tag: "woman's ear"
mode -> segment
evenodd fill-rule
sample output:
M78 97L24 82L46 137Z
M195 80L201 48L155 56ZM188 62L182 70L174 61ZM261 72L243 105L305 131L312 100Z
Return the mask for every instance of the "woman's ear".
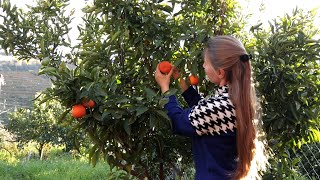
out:
M224 79L226 74L225 70L223 69L219 69L218 72L218 76L220 79Z

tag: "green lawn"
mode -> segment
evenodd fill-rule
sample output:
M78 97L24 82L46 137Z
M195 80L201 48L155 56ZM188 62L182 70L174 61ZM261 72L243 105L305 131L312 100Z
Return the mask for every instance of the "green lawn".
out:
M98 164L94 167L85 160L77 160L70 157L57 157L50 160L37 160L23 161L9 162L4 160L0 160L0 179L4 179L8 180L13 179L15 180L20 179L26 180L24 179L59 180L67 179L69 180L73 179L80 180L88 180L92 179L97 180L102 179L106 180L121 179L129 179L124 172L119 171L110 169L109 165L104 162L96 163Z

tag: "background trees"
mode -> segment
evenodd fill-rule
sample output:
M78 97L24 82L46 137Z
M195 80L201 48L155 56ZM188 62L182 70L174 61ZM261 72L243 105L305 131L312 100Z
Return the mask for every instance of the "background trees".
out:
M60 116L63 110L62 106L57 101L53 100L47 101L41 104L42 97L38 97L38 99L33 103L33 108L29 109L25 108L21 108L9 114L9 120L5 127L10 133L14 134L15 140L22 146L30 142L37 142L37 148L40 158L42 158L44 147L46 144L57 145L64 145L67 152L72 149L76 148L73 142L74 138L78 135L72 133L71 127L64 124L63 123L59 124L56 117Z
M320 73L319 66L320 42L317 36L319 33L319 29L313 25L315 12L304 12L301 10L295 9L292 13L274 20L270 24L270 30L261 29L259 26L251 29L254 36L254 40L251 51L255 54L253 64L257 82L257 87L261 101L262 107L264 112L263 116L263 120L269 144L276 156L277 166L273 172L275 175L271 178L283 178L283 174L295 175L294 170L290 173L284 173L298 164L296 160L292 165L291 160L295 158L295 150L299 149L302 144L316 142L320 142L320 134L319 130L320 124L320 113L319 109L320 105Z

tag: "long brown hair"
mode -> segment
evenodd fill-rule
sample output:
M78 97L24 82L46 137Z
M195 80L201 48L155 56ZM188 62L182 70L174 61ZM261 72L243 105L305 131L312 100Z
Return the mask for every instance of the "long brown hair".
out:
M231 36L217 36L209 39L205 52L205 55L209 60L214 69L224 69L226 73L226 76L229 87L229 96L236 109L237 149L238 158L237 167L233 175L234 179L240 179L247 176L251 166L251 163L255 154L255 147L256 129L254 124L255 112L255 92L253 89L251 75L251 66L250 61L240 61L240 55L246 55L247 53L242 43L237 39Z

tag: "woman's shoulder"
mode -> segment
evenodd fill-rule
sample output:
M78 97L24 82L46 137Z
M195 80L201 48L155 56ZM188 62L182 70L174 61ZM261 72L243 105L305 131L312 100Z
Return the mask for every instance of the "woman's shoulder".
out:
M210 134L213 135L220 135L229 132L233 132L236 128L236 123L235 108L230 100L228 96L220 95L215 96L211 96L203 99L197 105L192 108L189 115L189 119L191 123L196 129L198 135Z
M229 94L220 94L218 95L214 95L206 97L199 101L198 105L207 106L219 107L222 106L227 106L229 110L235 109L234 105L233 104L228 95Z

